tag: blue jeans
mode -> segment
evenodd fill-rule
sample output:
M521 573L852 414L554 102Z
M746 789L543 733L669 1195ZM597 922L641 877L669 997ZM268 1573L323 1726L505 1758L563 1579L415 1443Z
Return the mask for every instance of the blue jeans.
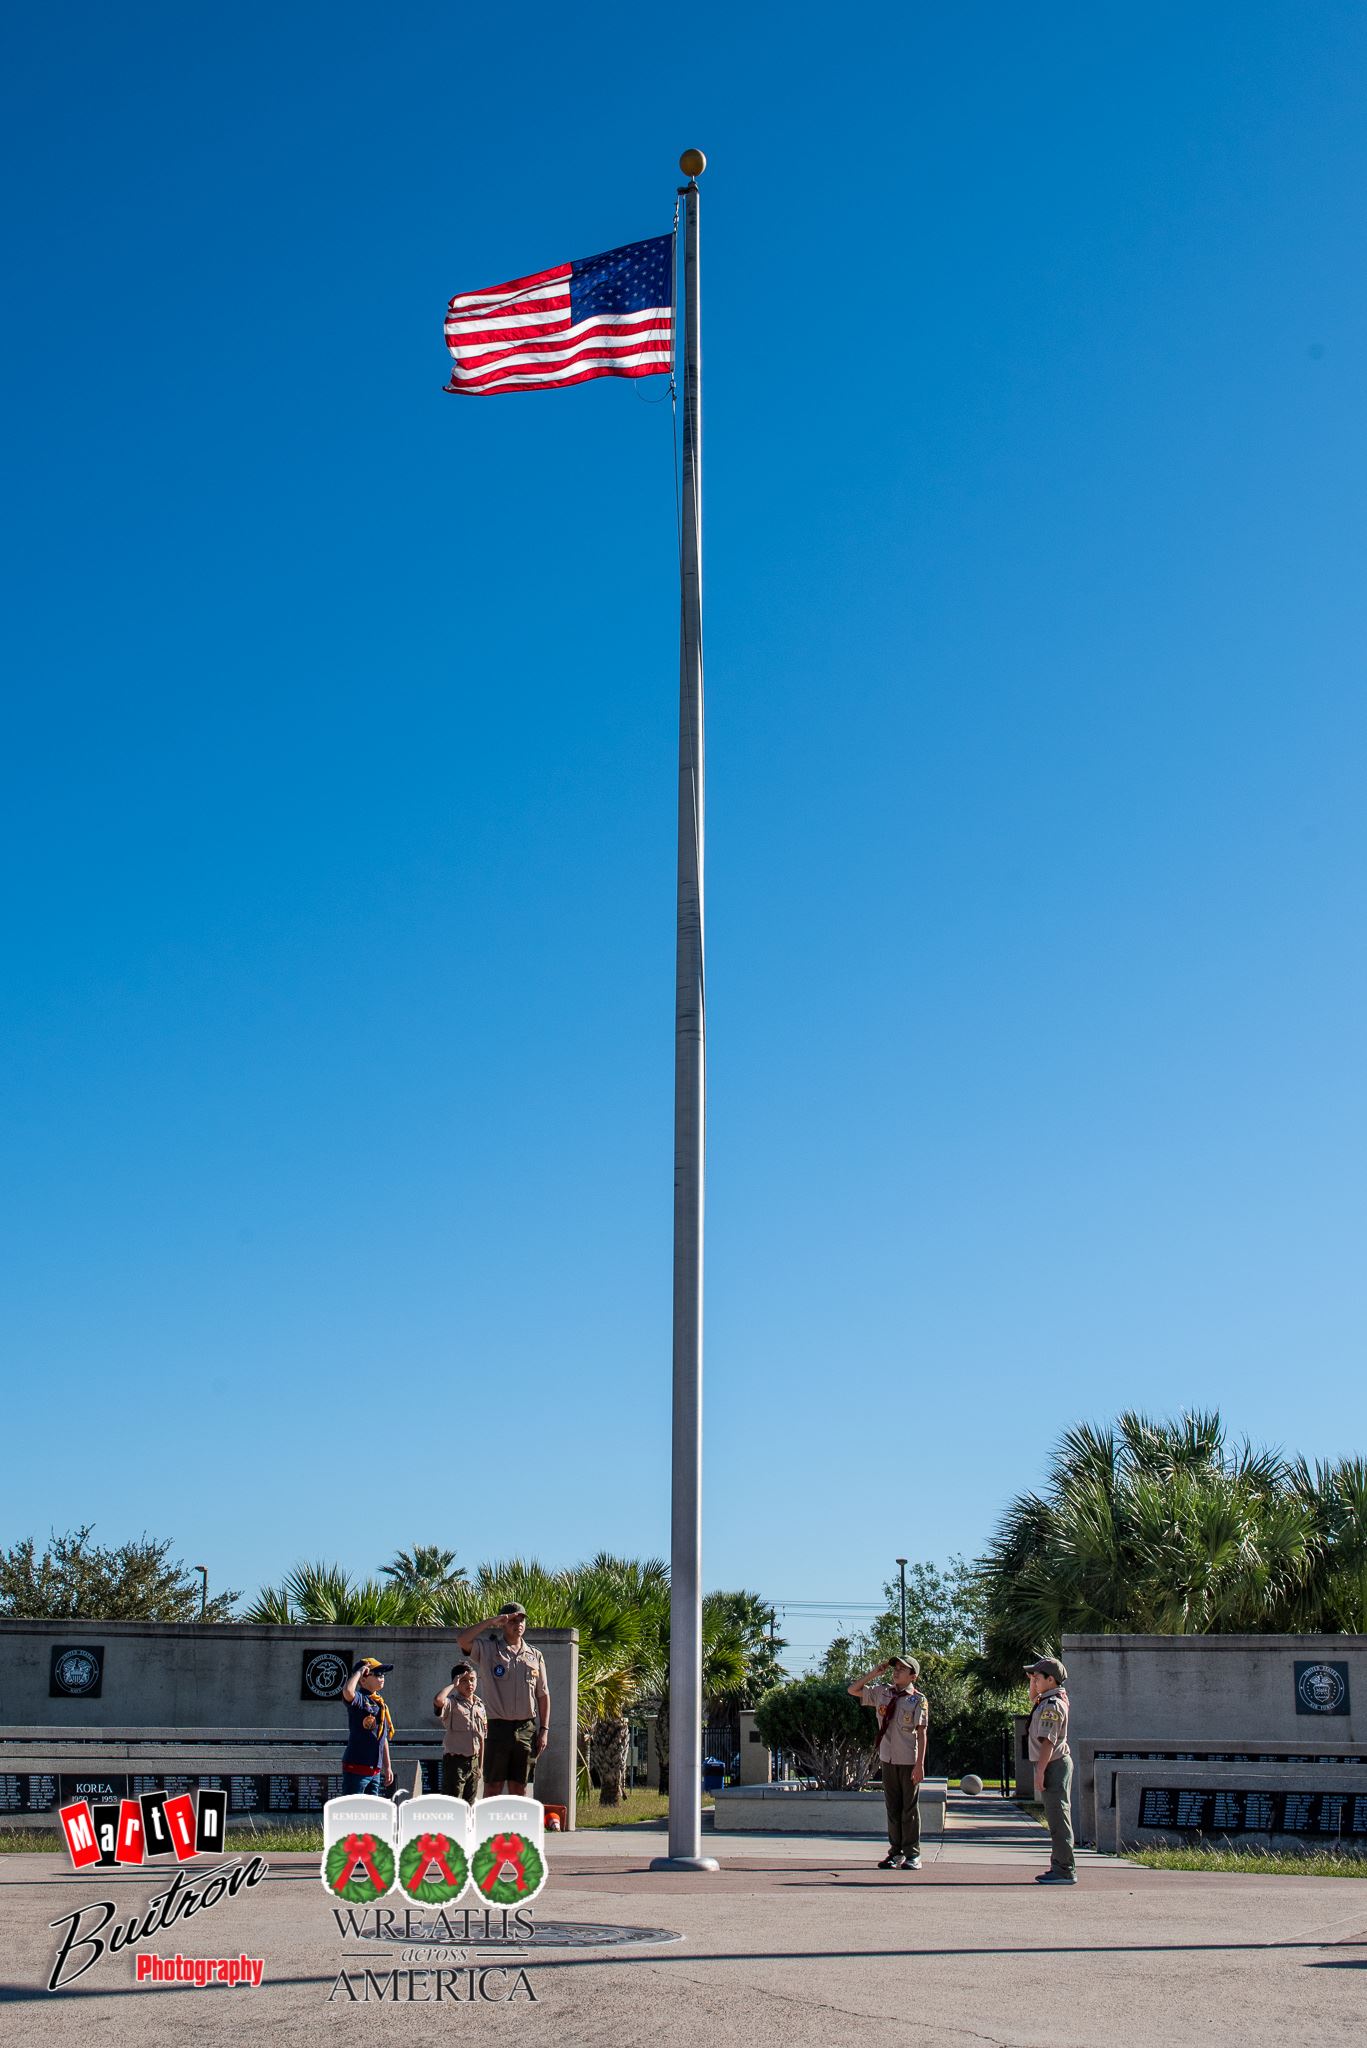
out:
M380 1796L381 1790L381 1780L378 1769L373 1775L363 1776L349 1772L342 1773L346 1781L344 1797L354 1794L365 1794Z

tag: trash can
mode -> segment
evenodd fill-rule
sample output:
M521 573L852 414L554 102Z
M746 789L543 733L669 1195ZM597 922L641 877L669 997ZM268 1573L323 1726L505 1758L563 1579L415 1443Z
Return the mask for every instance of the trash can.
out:
M714 1793L723 1788L725 1779L725 1767L721 1760L714 1757L704 1757L702 1767L702 1787L705 1792Z

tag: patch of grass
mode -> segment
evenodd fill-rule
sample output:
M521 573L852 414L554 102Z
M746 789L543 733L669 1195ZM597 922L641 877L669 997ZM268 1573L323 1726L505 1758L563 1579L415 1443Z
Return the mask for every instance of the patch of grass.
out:
M578 1801L576 1810L577 1824L580 1829L599 1829L668 1821L668 1797L648 1788L639 1788L629 1792L618 1805L603 1807L596 1791Z
M1126 1860L1150 1868L1219 1873L1300 1876L1367 1878L1367 1857L1329 1848L1301 1851L1279 1851L1253 1846L1246 1848L1201 1844L1186 1846L1144 1848L1126 1853Z
M614 1827L652 1822L665 1823L668 1816L668 1796L645 1786L628 1792L621 1804L603 1808L596 1790L586 1799L581 1797L577 1806L577 1824L580 1829ZM710 1809L715 1802L704 1794L702 1805L704 1810Z
M323 1846L323 1834L321 1825L262 1824L248 1827L229 1827L227 1834L226 1854L275 1852L282 1853L293 1851L321 1854Z
M59 1831L39 1828L0 1828L0 1853L65 1853L64 1837Z

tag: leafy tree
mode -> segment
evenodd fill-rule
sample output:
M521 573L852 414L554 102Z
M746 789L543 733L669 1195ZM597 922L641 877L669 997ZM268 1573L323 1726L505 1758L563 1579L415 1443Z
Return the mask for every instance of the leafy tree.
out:
M791 1681L770 1691L761 1701L756 1712L756 1729L767 1746L793 1757L827 1789L846 1789L862 1785L870 1770L877 1723L840 1681L814 1676Z
M156 1541L145 1536L110 1549L92 1542L93 1525L84 1525L59 1537L54 1531L40 1559L36 1557L34 1539L26 1538L0 1554L0 1613L12 1618L192 1622L201 1619L201 1580L179 1560L170 1561L171 1539ZM212 1594L204 1610L204 1619L216 1622L231 1620L238 1591Z
M983 1623L983 1596L979 1568L955 1553L942 1568L928 1562L911 1562L907 1568L906 1639L909 1650L920 1658L929 1654L948 1655L959 1651L976 1652L980 1646ZM824 1677L849 1679L896 1654L901 1648L900 1580L888 1579L882 1588L886 1606L865 1632L834 1637L823 1656L821 1671Z
M984 1606L977 1567L953 1553L943 1568L926 1561L912 1561L907 1568L906 1595L906 1639L909 1649L919 1657L930 1654L945 1655L961 1650L978 1650L981 1639ZM901 1649L900 1580L888 1579L882 1588L886 1605L869 1630L851 1643L851 1654L857 1672Z

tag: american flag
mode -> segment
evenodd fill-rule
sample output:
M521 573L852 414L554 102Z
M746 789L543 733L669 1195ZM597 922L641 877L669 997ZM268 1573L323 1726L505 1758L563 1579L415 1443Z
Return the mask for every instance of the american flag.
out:
M552 388L606 376L640 377L671 370L673 323L673 236L665 234L486 289L457 295L449 301L444 334L455 364L447 391L472 395Z

